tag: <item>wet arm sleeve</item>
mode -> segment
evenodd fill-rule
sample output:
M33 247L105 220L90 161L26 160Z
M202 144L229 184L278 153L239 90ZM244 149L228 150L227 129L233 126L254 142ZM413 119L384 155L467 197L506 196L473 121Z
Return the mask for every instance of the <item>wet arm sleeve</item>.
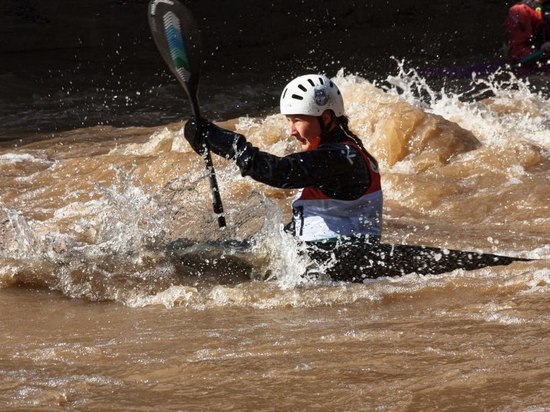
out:
M335 198L350 199L359 197L370 184L370 175L367 167L360 153L351 146L337 143L320 145L316 150L301 152L282 157L263 152L249 143L244 136L218 127L210 123L206 134L210 149L215 153L226 158L235 160L243 176L248 176L255 180L274 187L292 189L314 186L318 187Z
M352 147L341 144L328 144L319 146L316 150L296 153L284 157L280 157L261 151L249 144L237 157L237 163L243 176L249 176L253 179L272 186L282 188L301 188L309 186L314 186L325 188L330 192L336 192L341 188L351 185L355 186L353 192L358 191L362 192L370 183L370 178L364 161L359 153Z

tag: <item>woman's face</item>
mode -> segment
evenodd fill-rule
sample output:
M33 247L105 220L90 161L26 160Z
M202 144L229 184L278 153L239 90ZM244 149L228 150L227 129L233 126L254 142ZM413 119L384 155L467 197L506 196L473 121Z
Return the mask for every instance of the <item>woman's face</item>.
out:
M288 115L287 118L290 130L290 135L296 138L299 142L303 151L312 150L316 149L320 142L321 129L318 118L314 116L302 115Z

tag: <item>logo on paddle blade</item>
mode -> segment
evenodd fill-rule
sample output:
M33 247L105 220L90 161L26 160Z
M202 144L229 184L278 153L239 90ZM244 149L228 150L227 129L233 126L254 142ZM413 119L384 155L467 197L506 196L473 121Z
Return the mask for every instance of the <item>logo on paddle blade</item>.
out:
M170 11L163 16L164 29L173 64L174 64L174 69L178 75L182 77L183 80L187 82L190 77L190 64L187 55L181 32L181 28L179 20L175 14Z

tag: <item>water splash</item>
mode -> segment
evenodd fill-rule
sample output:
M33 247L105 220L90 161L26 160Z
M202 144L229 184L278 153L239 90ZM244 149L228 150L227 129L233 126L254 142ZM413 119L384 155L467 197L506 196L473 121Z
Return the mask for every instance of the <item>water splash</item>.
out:
M401 97L401 99L414 106L427 109L439 100L441 96L445 96L446 94L443 88L438 92L433 89L425 78L420 75L416 69L412 68L406 68L406 60L396 61L398 72L394 75L388 75L386 81L390 86L381 86L388 94Z
M0 257L20 258L35 255L37 240L32 227L18 211L4 207L0 205L0 216L5 214L5 219L2 223L2 230L3 246L0 252ZM9 231L10 233L8 238Z
M550 99L541 90L537 91L528 78L521 78L503 66L485 77L480 77L473 73L467 83L462 86L463 91L452 92L446 83L438 91L415 68L408 68L405 60L397 61L397 74L387 76L386 84L380 86L390 95L397 96L404 101L429 113L441 116L467 130L472 131L477 138L486 144L498 147L507 141L521 139L550 150L550 117Z
M6 213L7 219L2 226L5 233L11 228L12 234L11 248L3 248L0 258L7 258L2 263L0 273L4 279L23 284L39 286L61 291L65 295L73 297L85 297L92 300L125 300L124 296L131 292L132 287L150 289L157 283L164 283L158 278L169 278L174 269L165 262L158 262L147 248L163 236L164 212L150 195L146 194L141 187L135 185L126 171L115 169L116 178L111 186L97 186L98 192L102 195L101 199L73 203L56 210L52 218L42 222L33 220L27 221L16 211L3 208L0 212ZM67 219L71 221L68 232L59 233L60 223ZM2 241L5 245L9 240L4 234ZM83 233L89 233L83 238L76 238Z
M10 254L3 248L0 255L11 260L2 262L1 277L26 285L44 287L60 291L67 296L96 300L111 300L132 306L159 304L167 307L188 306L197 309L214 306L239 305L262 308L284 305L302 306L349 301L372 295L360 286L336 288L336 284L311 280L303 276L313 266L302 245L281 229L290 195L241 178L235 165L221 161L217 168L229 218L237 227L221 233L207 221L211 213L207 189L200 188L206 175L201 159L194 157L180 130L174 132L166 128L150 136L146 143L136 143L137 139L121 141L103 158L98 156L90 166L79 168L69 161L52 174L56 179L101 170L92 176L105 183L92 185L89 196L68 195L43 213L44 220L29 218L25 206L0 209L2 227L13 233ZM460 127L471 131L483 144L489 161L503 149L515 154L517 141L547 147L548 129L544 114L549 112L547 98L530 90L520 78L502 84L502 77L472 78L472 87L489 90L495 96L481 101L463 99L465 94L437 88L403 63L397 74L390 76L384 91L361 76L337 73L337 82L344 92L354 131L367 139L376 134L387 138L385 124L396 126L413 106L418 119L439 116L452 123L451 135ZM450 220L456 211L456 221L470 223L470 217L477 214L493 228L491 218L504 227L510 214L509 203L499 206L495 199L511 199L505 188L528 184L534 178L528 163L512 162L505 167L506 181L502 184L481 181L488 172L502 173L502 168L483 162L482 151L456 152L421 169L413 160L423 151L419 150L384 170L390 222L419 220L419 227L427 227L431 218ZM284 155L295 150L293 139L288 136L283 116L272 115L258 118L241 118L230 124L261 148L277 155ZM171 226L180 231L175 234L196 234L194 254L190 259L170 256L165 237ZM207 277L231 271L227 264L234 258L243 262L242 273L251 266L250 276L230 285L204 282ZM511 206L523 209L522 217L511 218L513 226L527 220L525 214L540 207L531 197L523 196ZM211 247L207 242L237 238L251 240L251 248ZM34 161L28 154L1 157L4 163ZM246 230L252 214L264 223L259 231ZM111 163L132 159L131 172ZM396 140L397 149L410 149L406 142ZM159 187L148 186L147 180L151 175ZM411 133L419 133L419 127L411 120ZM542 215L536 224L543 228L547 221ZM483 238L497 234L482 228ZM520 111L513 108L521 100L524 105ZM404 239L416 229L408 227ZM516 250L509 243L503 250ZM397 136L402 130L396 127L392 130ZM82 193L91 186L82 183ZM429 240L442 241L436 234ZM34 177L24 183L35 184ZM174 223L176 215L185 217ZM441 135L432 139L441 142ZM453 155L457 162L448 162Z
M97 209L97 216L99 220L99 228L96 245L100 250L115 253L125 252L130 254L139 251L152 244L164 234L165 216L163 209L156 202L153 196L146 194L141 187L133 183L129 173L113 165L116 174L115 183L108 187L98 186L98 191L105 197Z

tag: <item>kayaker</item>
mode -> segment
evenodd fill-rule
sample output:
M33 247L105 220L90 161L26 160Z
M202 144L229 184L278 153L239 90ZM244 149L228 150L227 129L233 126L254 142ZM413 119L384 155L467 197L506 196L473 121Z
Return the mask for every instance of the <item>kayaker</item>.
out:
M409 273L431 274L448 272L457 268L472 269L493 265L507 264L516 259L498 256L415 246L387 244L380 242L383 198L377 161L364 147L360 139L349 129L342 96L336 84L326 76L314 74L301 76L291 81L283 90L280 101L280 110L287 118L290 133L300 143L302 151L281 157L260 150L249 143L243 135L223 129L204 119L188 119L183 133L196 153L203 155L206 145L216 154L235 161L242 175L274 187L289 189L299 189L292 203L293 218L285 229L306 245L306 251L312 263L304 269L303 277L317 279L329 276L332 280L358 282L381 276L399 276Z
M538 62L545 63L550 59L550 0L524 0L519 3L513 5L510 9L505 21L504 25L508 38L508 57L511 63L532 66Z
M381 234L383 197L377 160L365 149L360 139L348 128L348 119L345 115L343 98L336 84L325 75L309 74L294 79L284 88L280 100L280 112L286 116L290 133L300 143L302 151L281 157L260 150L249 143L243 135L220 128L207 120L191 118L187 121L184 131L185 137L196 152L202 155L206 143L213 153L235 161L242 175L274 187L289 189L299 189L292 203L292 220L285 228L299 239L308 242L331 242L343 237L367 237L374 240L379 239Z

